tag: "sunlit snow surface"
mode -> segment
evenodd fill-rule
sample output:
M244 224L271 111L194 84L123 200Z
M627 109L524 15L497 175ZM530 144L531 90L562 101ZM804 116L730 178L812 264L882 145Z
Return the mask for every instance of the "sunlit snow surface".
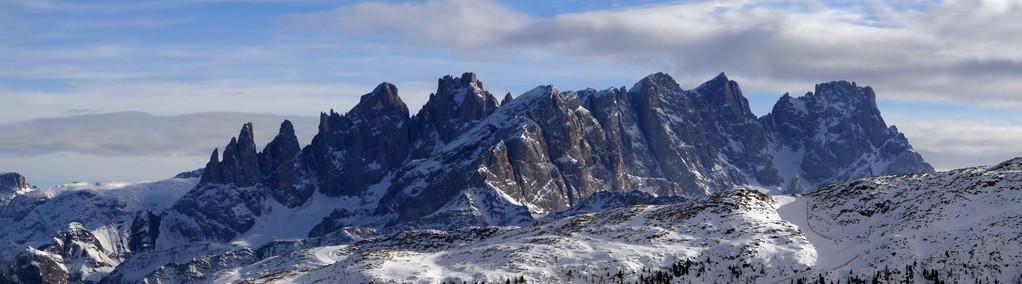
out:
M158 215L182 195L195 186L197 179L171 179L162 181L148 182L72 183L29 192L18 196L7 206L0 209L0 223L3 227L0 231L0 263L6 263L18 253L25 251L28 247L37 248L50 244L58 230L83 229L91 232L98 242L98 246L88 245L84 254L111 267L85 268L82 274L98 273L97 278L113 269L127 254L128 232L133 218L140 210L149 210ZM30 253L37 254L46 252L29 249Z
M712 260L714 265L699 276L690 275L682 282L730 282L787 283L798 278L814 279L822 274L829 279L845 279L850 276L868 278L885 269L904 271L911 264L918 280L923 269L937 269L948 282L972 282L978 279L996 279L1004 284L1018 282L1022 257L1022 207L1016 205L1022 200L1022 173L1018 164L1009 162L1001 165L930 174L869 178L824 187L804 196L768 196L745 190L728 192L703 200L687 201L670 205L634 206L556 219L522 227L484 228L452 232L432 231L407 232L353 244L309 249L271 258L223 273L224 279L295 282L378 281L387 282L502 281L520 276L539 282L566 282L570 270L575 282L598 282L622 270L626 281L636 281L645 268L657 270L683 259ZM742 276L735 279L729 267L743 267Z
M797 279L869 277L886 270L903 272L911 264L918 281L923 270L940 270L942 280L953 282L998 281L1002 283L1018 283L1022 258L1022 176L1022 159L997 165L937 173L868 178L825 186L802 196L768 196L755 190L741 189L671 204L597 208L562 217L544 218L540 223L503 227L475 227L452 231L429 230L384 232L355 228L318 238L305 238L310 226L336 207L370 208L376 205L316 195L311 202L292 210L270 203L272 210L258 220L253 229L224 244L198 243L136 254L126 260L114 256L124 247L125 213L145 209L159 213L195 184L195 178L142 183L71 184L27 193L3 210L3 222L12 226L0 231L6 259L30 246L36 247L49 243L56 231L80 226L94 234L104 250L87 252L118 267L89 267L89 280L115 274L115 282L161 281L166 282L230 282L234 281L312 283L365 282L501 282L519 277L542 283L613 281L619 272L624 281L632 281L685 260L694 260L693 273L674 279L683 282L787 283ZM38 249L29 253L46 254Z

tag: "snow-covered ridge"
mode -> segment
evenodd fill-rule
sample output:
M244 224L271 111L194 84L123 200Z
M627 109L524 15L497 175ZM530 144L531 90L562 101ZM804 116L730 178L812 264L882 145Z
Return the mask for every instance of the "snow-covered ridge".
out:
M1021 211L1017 205L1022 199L1022 158L995 165L936 173L875 177L829 185L802 196L771 196L749 189L727 191L702 199L674 201L668 204L612 206L523 226L466 228L452 231L412 230L378 236L370 230L348 228L340 234L273 242L255 247L196 242L167 250L148 251L126 259L117 250L117 231L108 226L91 229L85 224L72 222L50 243L11 257L14 264L29 260L68 273L72 282L100 279L109 273L108 281L225 282L242 280L256 282L338 282L361 281L394 282L479 281L496 282L522 278L535 282L563 282L638 281L661 276L684 282L712 282L785 283L800 279L871 280L875 277L882 282L901 282L907 279L940 279L950 282L998 281L1005 284L1020 281L1022 255L1013 244L1022 238ZM192 182L188 180L171 180L153 183L133 184L70 185L48 190L62 192L56 196L94 190L125 198L116 191L144 185L168 190L170 184ZM59 247L83 248L79 254ZM591 203L607 204L600 196Z
M866 281L894 282L936 280L951 282L998 281L1005 284L1020 281L1022 255L1013 243L1022 237L1017 203L1022 200L1022 165L1016 161L999 165L929 174L875 177L826 186L804 196L768 196L753 190L734 190L699 199L664 205L637 205L553 219L528 226L479 228L453 231L411 231L344 245L304 249L217 273L224 279L264 282L320 282L353 281L399 282L474 281L500 282L521 277L534 282L565 282L636 281L658 277L683 282L789 283L797 280Z
M0 251L0 263L11 264L13 270L17 262L28 261L54 269L60 268L66 274L61 278L71 282L98 281L134 251L140 249L140 243L144 237L140 216L159 214L186 192L194 187L198 180L194 178L176 179L150 182L71 183L34 191L16 196L8 206L0 208ZM39 281L50 282L54 278L40 278ZM7 275L14 272L3 272Z
M839 182L873 174L925 171L927 166L895 129L886 127L872 101L872 90L849 84L821 84L816 91L832 96L859 96L822 102L812 95L794 99L802 104L779 104L777 115L759 118L752 114L737 84L721 74L695 90L685 90L666 73L651 74L631 87L561 92L552 85L544 85L499 103L470 72L459 77L447 76L438 80L438 89L418 114L410 115L394 84L382 83L346 113L321 113L320 131L308 146L299 145L291 122L283 121L275 138L261 150L256 148L253 124L246 124L221 152L214 150L204 169L174 179L146 184L162 184L175 189L155 192L144 184L75 184L21 195L0 216L20 225L17 232L0 231L0 240L14 240L3 252L3 260L61 264L70 281L106 277L111 282L164 281L232 281L236 278L282 279L341 263L373 272L376 266L396 265L400 276L435 278L407 271L407 262L389 263L391 251L438 260L422 270L459 277L500 281L502 276L475 272L489 267L458 264L463 259L446 257L452 251L496 268L490 270L516 274L523 270L479 251L521 257L532 267L554 264L540 250L545 242L582 264L602 256L618 262L558 271L540 271L527 278L554 281L563 273L592 276L612 268L636 281L666 266L684 265L700 271L695 279L741 281L792 276L767 269L771 261L802 274L819 265L800 247L816 239L798 240L800 224L778 212L777 207L792 208L793 200L778 203L758 192L731 189L753 187L766 192L801 192L823 182ZM341 269L342 280L417 281ZM567 222L585 227L565 236L555 225ZM577 249L622 246L632 250L594 253ZM70 203L79 213L47 212ZM761 260L762 266L734 261L751 256ZM437 244L436 240L455 241L469 250ZM494 236L517 244L510 252ZM726 262L697 260L723 256L730 257ZM673 250L684 251L685 258L664 253ZM607 226L590 228L585 218ZM423 238L423 242L404 243L406 238ZM29 264L10 271L32 271ZM642 207L657 213L630 211ZM756 247L761 243L772 244L765 250ZM680 241L693 249L675 247Z

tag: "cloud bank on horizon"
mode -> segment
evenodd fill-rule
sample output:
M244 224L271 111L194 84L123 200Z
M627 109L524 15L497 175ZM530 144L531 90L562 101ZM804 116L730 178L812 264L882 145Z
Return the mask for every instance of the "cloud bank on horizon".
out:
M234 112L240 122L247 113L311 116L332 108L344 112L379 81L389 81L401 87L401 95L413 110L424 103L440 75L476 71L492 92L519 94L538 84L552 83L563 89L628 85L651 72L667 71L689 89L722 71L741 84L758 115L764 115L779 95L788 92L797 95L810 91L815 83L843 79L875 87L884 116L903 131L924 157L939 169L994 163L1022 154L1013 144L1022 138L1022 95L1022 52L1022 1L746 1L539 1L447 0L326 3L318 1L116 1L80 2L0 0L0 37L11 40L0 41L0 97L9 108L0 114L1 170L18 170L30 164L43 174L46 165L31 158L66 154L123 159L127 157L172 157L179 165L201 164L213 146L209 141L163 145L159 151L146 151L147 135L122 136L120 143L109 143L107 135L54 135L40 117L65 117L67 126L98 121L92 114L139 110L172 120L203 112ZM194 123L161 123L168 133L194 132ZM96 133L108 133L119 124L96 123ZM118 163L108 163L112 171L131 171L138 166L116 168ZM232 128L215 138L228 138L238 131ZM273 133L276 123L256 127Z

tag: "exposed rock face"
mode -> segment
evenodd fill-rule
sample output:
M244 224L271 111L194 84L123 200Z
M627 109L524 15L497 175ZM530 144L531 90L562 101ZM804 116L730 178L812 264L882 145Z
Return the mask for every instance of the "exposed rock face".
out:
M286 120L281 125L277 136L258 155L260 163L260 171L263 181L267 184L273 198L288 207L293 208L301 205L309 199L315 190L314 186L301 181L306 176L305 169L300 160L296 158L301 150L291 122Z
M68 283L68 276L66 268L63 264L59 256L55 256L39 250L29 248L23 253L18 255L10 264L3 278L3 282L8 283Z
M574 207L597 192L638 190L660 196L701 196L741 186L756 186L779 192L800 192L823 183L879 174L932 171L895 128L888 128L880 117L872 90L844 82L821 83L814 94L799 98L782 97L771 114L757 119L736 82L721 74L692 90L685 90L667 74L657 73L642 79L631 88L561 92L552 86L542 86L512 99L508 94L499 104L473 73L439 78L437 90L419 112L411 118L394 85L382 83L347 113L322 113L318 132L311 144L300 151L290 122L282 124L278 135L262 152L256 153L250 124L225 149L222 162L214 150L199 187L184 197L161 220L160 229L175 231L169 238L228 240L247 230L268 208L264 200L274 200L293 209L305 203L316 191L334 198L361 198L362 209L337 208L308 234L317 237L352 225L382 228L457 228L466 226L523 224L538 216Z
M0 175L0 192L13 192L17 191L21 189L29 188L29 185L25 182L25 177L17 173L4 173Z
M97 237L79 223L74 222L69 224L68 228L60 231L56 234L50 244L39 249L29 247L27 250L18 255L8 268L7 276L11 282L32 283L68 283L97 282L120 262L116 255L108 255Z
M382 83L372 92L361 97L360 102L350 111L343 115L333 112L321 114L319 132L313 139L311 145L303 150L303 157L316 178L320 192L330 196L358 196L364 193L369 186L379 182L392 170L396 168L407 158L410 146L408 133L409 123L409 112L407 107L399 97L397 88L389 83Z
M437 90L419 112L411 117L395 86L383 82L346 113L322 113L318 132L310 145L301 148L290 121L283 121L275 138L258 152L250 122L220 151L215 148L205 168L154 184L177 191L166 194L142 184L139 189L77 190L78 185L55 189L55 197L46 192L24 193L31 189L18 174L0 175L0 193L15 198L0 208L0 221L12 229L0 230L0 271L5 282L72 282L95 281L111 272L108 282L171 281L186 279L202 282L225 280L211 273L246 266L289 251L329 244L354 243L359 235L386 234L405 229L438 229L465 230L468 226L527 225L559 216L588 213L612 207L679 202L690 197L698 198L739 187L756 187L773 192L798 193L823 184L873 175L932 171L898 130L881 119L872 89L845 82L823 83L804 97L783 96L768 115L756 118L737 83L722 74L692 90L685 90L667 74L657 72L631 86L561 92L552 86L541 86L516 97L506 95L500 103L472 73L439 78ZM276 237L274 229L295 216L315 219L286 229L311 238L272 242L257 250L244 244L261 241L262 236ZM760 198L760 194L743 190L740 196ZM122 272L112 273L112 268L127 263ZM1017 163L994 168L1016 168Z
M17 195L22 194L35 189L34 187L26 183L25 177L17 173L6 173L0 174L0 206L5 206Z
M430 98L420 111L412 119L411 138L414 144L412 151L413 158L423 158L428 156L440 147L450 142L459 136L466 130L472 127L477 120L487 117L498 108L495 97L483 89L483 83L479 82L474 73L464 73L459 79L448 75L439 79L437 92L430 95Z
M257 153L254 138L253 125L246 122L237 138L233 138L225 148L222 161L218 161L219 155L215 148L206 166L201 172L200 187L213 184L230 185L237 187L264 186L270 189L272 197L279 202L291 208L301 205L309 198L314 190L313 186L303 183L301 178L305 176L304 168L295 157L301 152L291 121L285 120L281 125L277 136L261 152Z
M714 147L707 149L711 152L718 151L724 154L723 164L729 164L739 169L741 177L737 177L739 182L747 176L752 178L748 183L756 183L770 187L781 185L782 181L777 170L770 167L773 158L767 151L768 142L767 133L758 122L758 118L751 112L748 102L742 94L737 82L728 79L722 72L720 75L696 88L693 92L697 93L698 102L705 106L699 108L704 121L714 121L708 124L707 134L710 138L709 145L722 145L718 148Z
M777 168L792 168L796 170L783 174L790 184L795 177L803 187L811 189L820 184L844 181L866 176L928 172L934 169L917 153L913 151L906 138L893 126L888 127L877 108L873 89L869 87L859 87L854 83L839 81L816 85L816 91L796 99L786 94L775 105L772 112L759 120L769 134L775 158L784 157L789 158L788 165L777 164Z
M216 149L200 180L200 184L234 184L241 187L252 186L262 181L261 180L259 162L256 156L256 148L253 131L251 123L246 123L243 127L238 137L232 139L228 145L224 148L223 161L217 161Z
M160 217L154 214L147 209L136 214L130 228L130 238L128 244L130 250L135 253L147 251L155 249L156 241L159 236Z

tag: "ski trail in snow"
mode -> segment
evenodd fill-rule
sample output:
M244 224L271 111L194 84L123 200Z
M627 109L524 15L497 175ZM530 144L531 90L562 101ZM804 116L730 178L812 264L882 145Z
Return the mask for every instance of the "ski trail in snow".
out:
M816 261L814 265L810 270L771 282L778 283L783 282L797 277L832 271L840 269L848 265L857 260L859 256L854 251L843 250L839 247L838 242L831 237L820 232L814 227L811 224L810 204L807 198L803 197L781 196L773 196L780 204L777 210L780 217L784 220L798 227L816 251Z

